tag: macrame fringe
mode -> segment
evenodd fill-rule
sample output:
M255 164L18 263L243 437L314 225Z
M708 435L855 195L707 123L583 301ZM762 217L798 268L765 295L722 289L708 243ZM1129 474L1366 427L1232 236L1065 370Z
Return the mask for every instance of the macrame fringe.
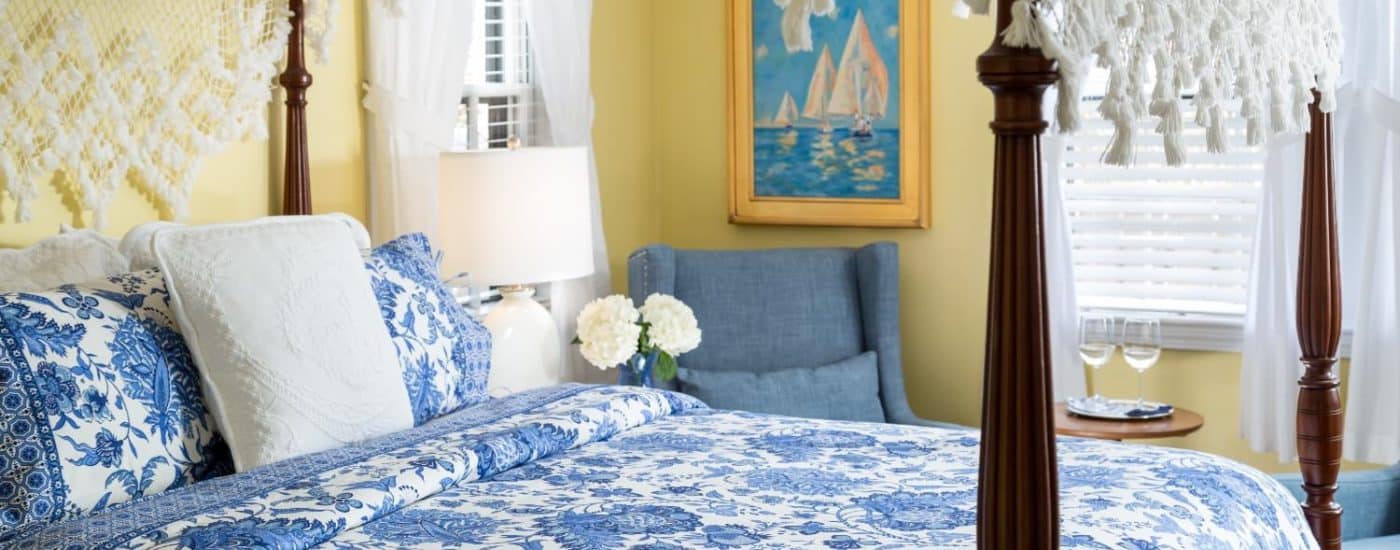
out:
M176 3L148 9L145 2L117 8L108 2L53 3L48 0L0 0L0 122L0 190L13 200L16 221L32 221L32 206L44 182L52 181L57 171L78 198L78 209L91 212L92 226L101 229L109 222L107 212L118 189L132 184L168 217L186 219L194 184L205 157L244 137L266 137L266 109L272 98L272 81L280 69L290 27L287 0L242 0L238 2ZM307 41L316 56L325 61L338 0L307 0Z
M1206 130L1209 151L1217 153L1229 151L1228 119L1243 119L1247 144L1260 145L1275 133L1308 131L1313 88L1319 91L1319 108L1327 113L1335 109L1341 39L1335 0L1238 0L1231 2L1196 0L1015 0L1011 6L1011 22L1000 38L1007 47L1039 47L1046 57L1058 61L1061 79L1057 86L1060 96L1056 106L1056 127L1063 133L1080 129L1080 100L1090 64L1095 62L1110 73L1110 86L1100 107L1100 114L1114 125L1114 134L1102 158L1107 164L1128 165L1134 161L1138 118L1156 117L1155 132L1161 136L1168 163L1175 166L1188 160L1181 136L1185 129L1182 92L1194 90L1194 123ZM977 5L957 0L954 12L978 12Z

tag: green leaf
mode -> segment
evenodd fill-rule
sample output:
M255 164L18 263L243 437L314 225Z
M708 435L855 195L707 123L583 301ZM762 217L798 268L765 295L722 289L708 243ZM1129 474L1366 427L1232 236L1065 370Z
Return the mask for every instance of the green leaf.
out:
M658 361L654 373L657 380L662 381L668 381L676 377L678 368L678 364L675 358L668 353L661 351L658 356Z
M581 339L580 339L576 334L571 341L571 344L576 345L581 345L582 343Z

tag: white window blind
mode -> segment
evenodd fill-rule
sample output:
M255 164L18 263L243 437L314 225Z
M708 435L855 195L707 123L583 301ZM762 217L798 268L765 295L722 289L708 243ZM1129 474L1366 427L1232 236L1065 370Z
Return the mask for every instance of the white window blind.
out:
M1190 123L1183 139L1188 153L1187 165L1168 167L1160 141L1147 125L1139 135L1140 145L1135 166L1127 168L1102 165L1099 158L1112 137L1112 125L1097 115L1098 99L1084 100L1084 130L1067 137L1061 173L1065 186L1065 204L1070 220L1075 283L1081 309L1155 313L1163 316L1164 322L1176 318L1199 320L1208 324L1242 320L1246 305L1248 279L1265 155L1262 149L1244 147L1243 124L1226 128L1233 151L1220 155L1207 153L1205 131Z
M535 112L535 90L531 74L531 56L528 31L519 0L479 0L477 4L473 45L471 45L454 140L454 148L462 150L505 148L510 137L516 137L527 144L533 139Z

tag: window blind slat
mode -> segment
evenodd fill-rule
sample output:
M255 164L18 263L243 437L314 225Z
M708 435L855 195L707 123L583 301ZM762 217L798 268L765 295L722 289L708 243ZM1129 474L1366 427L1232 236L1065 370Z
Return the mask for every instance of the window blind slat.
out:
M1128 266L1193 267L1248 269L1251 259L1248 253L1217 253L1208 251L1186 250L1172 250L1076 249L1072 253L1076 266L1087 265Z
M1083 234L1072 236L1072 244L1077 248L1118 249L1200 250L1241 252L1248 253L1252 248L1252 236L1236 235L1225 235L1205 237L1185 235L1133 234L1124 233L1120 234Z
M1163 283L1200 284L1216 286L1240 287L1247 283L1249 272L1245 269L1196 268L1188 268L1176 266L1166 267L1142 267L1095 265L1081 265L1075 278L1082 282L1117 283L1127 283L1147 280Z
M1217 220L1205 219L1188 221L1184 220L1139 218L1127 219L1086 217L1071 217L1072 230L1077 233L1171 233L1184 232L1189 233L1247 235L1252 237L1254 228L1253 219L1245 220Z
M1252 217L1257 211L1257 206L1251 201L1195 201L1156 199L1158 200L1145 201L1135 198L1126 197L1109 199L1080 199L1072 198L1067 201L1067 207L1076 213L1089 214L1154 214L1166 216L1179 214L1215 217L1232 217L1239 218Z
M1190 182L1168 181L1130 181L1107 183L1091 180L1075 180L1072 185L1066 186L1065 196L1070 199L1087 198L1121 198L1125 199L1170 198L1198 200L1231 199L1254 203L1259 192L1258 187L1251 182Z
M1131 167L1122 167L1085 164L1087 165L1066 165L1062 176L1066 181L1091 180L1124 182L1139 181L1214 182L1255 182L1259 179L1257 173L1248 166L1229 166L1193 165L1180 167L1135 165ZM1257 170L1262 172L1262 166L1256 166Z

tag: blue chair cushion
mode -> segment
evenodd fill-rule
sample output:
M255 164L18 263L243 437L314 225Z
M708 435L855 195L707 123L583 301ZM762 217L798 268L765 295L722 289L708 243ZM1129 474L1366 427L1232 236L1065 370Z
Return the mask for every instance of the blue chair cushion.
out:
M738 410L807 418L860 421L883 423L885 419L879 395L879 379L876 353L872 351L830 364L816 367L798 367L764 372L680 369L678 375L680 389L716 408Z
M675 256L674 285L670 293L686 302L693 309L706 337L700 347L684 356L687 364L692 369L770 371L829 364L865 352L859 288L855 255L849 249L778 249L758 251L676 251Z
M1391 550L1400 548L1400 535L1394 535L1390 536L1364 539L1343 542L1342 546L1343 550Z

